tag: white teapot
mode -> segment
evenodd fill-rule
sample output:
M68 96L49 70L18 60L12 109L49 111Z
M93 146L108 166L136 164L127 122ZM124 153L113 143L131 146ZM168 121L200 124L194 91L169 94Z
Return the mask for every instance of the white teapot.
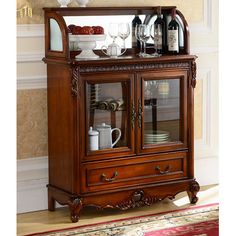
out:
M114 43L111 43L108 47L104 46L103 45L101 49L103 53L112 58L115 58L122 55L126 52L127 49L125 48L123 52L122 51L121 47L117 44L113 42ZM103 50L106 49L106 52Z
M112 148L119 140L121 136L121 130L118 128L113 128L112 130L111 126L104 123L100 124L102 125L98 125L97 124L96 129L99 133L99 149ZM118 131L118 135L117 139L113 142L112 141L112 132L114 131Z

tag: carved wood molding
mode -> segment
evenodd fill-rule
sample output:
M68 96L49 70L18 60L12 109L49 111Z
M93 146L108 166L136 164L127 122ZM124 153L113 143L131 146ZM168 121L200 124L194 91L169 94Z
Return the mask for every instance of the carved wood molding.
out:
M181 63L175 62L177 63L161 63L143 64L138 64L124 65L120 65L102 66L94 66L82 67L78 70L82 73L97 72L98 72L123 71L127 71L136 70L140 71L141 70L151 69L168 68L187 68L189 67L189 63L187 62L179 62Z
M79 84L80 86L79 77L79 68L77 67L73 67L72 72L71 86L71 90L72 96L78 96L79 92Z
M192 77L191 84L194 89L196 86L196 72L197 68L196 63L195 61L192 61L191 66L192 73Z

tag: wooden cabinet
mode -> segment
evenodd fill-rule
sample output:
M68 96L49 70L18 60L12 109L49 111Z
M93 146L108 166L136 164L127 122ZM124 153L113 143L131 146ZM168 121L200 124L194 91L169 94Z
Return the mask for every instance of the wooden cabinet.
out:
M132 17L136 14L154 16L156 11L155 7L122 7L118 8L45 8L45 56L44 61L47 65L48 91L48 128L49 162L48 210L54 210L56 201L63 205L68 205L71 213L71 221L78 221L81 209L87 206L94 206L102 209L107 207L125 209L151 204L166 198L174 198L176 194L182 191L187 191L191 203L196 203L199 186L194 177L194 145L193 122L194 88L196 84L196 56L189 55L189 34L187 24L181 12L177 11L183 25L184 46L180 55L163 55L159 57L150 57L140 58L137 54L138 49L130 47L124 55L118 58L108 58L98 49L94 51L100 57L92 60L80 60L75 57L81 52L77 50L71 50L68 29L68 17L75 16L102 16L123 15ZM90 127L97 131L103 123L112 129L117 128L110 135L110 142L108 146L102 145L100 135L98 150L91 150L88 132ZM164 14L168 14L173 7L164 7ZM147 52L152 54L152 46Z

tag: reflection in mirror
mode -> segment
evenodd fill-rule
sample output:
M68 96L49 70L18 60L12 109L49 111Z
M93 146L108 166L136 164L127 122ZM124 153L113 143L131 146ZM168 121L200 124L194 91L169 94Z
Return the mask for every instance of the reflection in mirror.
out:
M134 15L118 15L114 16L65 16L64 19L66 23L67 26L71 24L77 25L80 26L101 26L104 28L104 32L107 36L104 42L97 42L97 44L96 49L100 49L103 45L107 46L112 43L112 39L109 35L108 32L110 23L128 23L130 28L130 32L131 32L132 28L131 24L134 17ZM128 34L130 35L125 39L125 44L126 48L132 48L132 33ZM123 42L123 40L119 37L117 37L116 42L119 46L122 46ZM142 16L139 16L142 21L143 22L145 18L145 15L140 15Z
M56 20L51 18L50 21L50 50L57 51L63 51L62 40L62 36L60 28Z

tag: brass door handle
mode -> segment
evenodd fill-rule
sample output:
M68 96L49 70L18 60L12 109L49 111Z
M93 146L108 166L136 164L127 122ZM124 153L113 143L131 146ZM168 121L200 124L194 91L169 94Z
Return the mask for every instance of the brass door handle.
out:
M163 175L169 173L171 169L171 165L169 165L164 169L166 170L161 170L160 166L156 166L155 169L156 170L160 173L159 174Z
M139 100L138 105L138 125L140 129L142 125L142 105L141 100Z
M101 176L102 181L107 182L111 182L115 180L116 180L116 178L118 175L118 171L115 171L112 177L111 178L107 178L106 174L103 173Z
M136 115L134 104L132 102L131 107L131 117L130 115L131 119L130 117L131 121L131 125L133 129L134 127L134 126Z

